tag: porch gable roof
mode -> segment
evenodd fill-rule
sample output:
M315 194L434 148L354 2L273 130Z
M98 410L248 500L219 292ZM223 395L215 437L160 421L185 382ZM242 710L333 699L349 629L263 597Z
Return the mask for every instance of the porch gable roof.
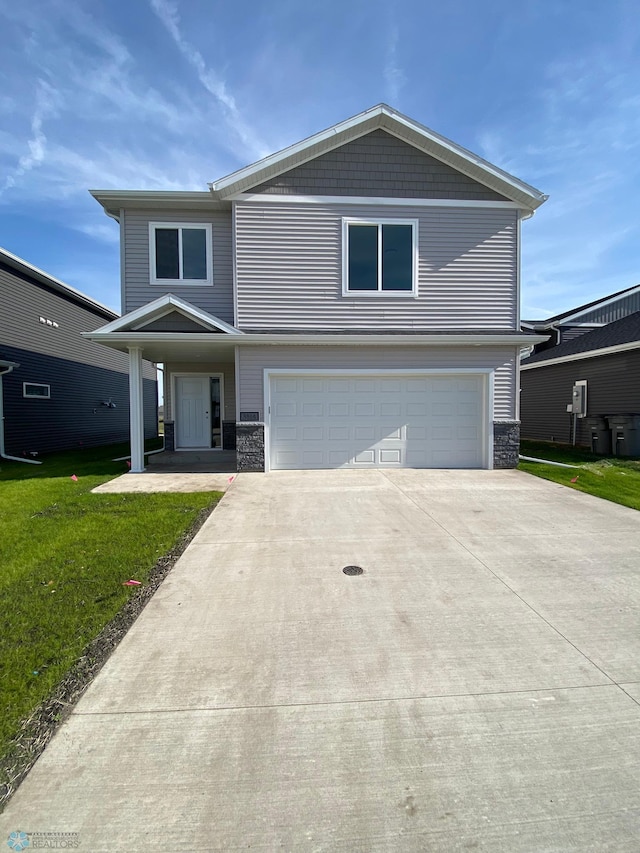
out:
M169 314L178 313L201 328L203 332L219 332L229 335L243 335L241 331L211 314L174 295L169 293L95 330L100 335L127 332L144 332L144 327Z

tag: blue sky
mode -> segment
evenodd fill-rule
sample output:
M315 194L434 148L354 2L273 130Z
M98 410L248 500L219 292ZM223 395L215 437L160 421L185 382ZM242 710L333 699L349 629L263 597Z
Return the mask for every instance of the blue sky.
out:
M293 0L182 0L92 0L0 1L3 44L0 61L0 245L119 310L118 229L86 191L90 188L165 189L206 189L206 183L382 101L492 161L552 196L533 218L523 224L523 317L546 316L640 281L640 216L634 190L640 186L640 17L635 3L618 0L450 0L446 4L419 0L323 0L322 4Z

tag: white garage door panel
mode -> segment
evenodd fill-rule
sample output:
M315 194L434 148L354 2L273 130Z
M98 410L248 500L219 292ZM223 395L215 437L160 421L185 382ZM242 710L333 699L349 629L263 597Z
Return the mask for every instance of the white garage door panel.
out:
M271 377L270 465L272 469L392 467L483 467L483 410L484 381L482 376L345 376L297 377L288 375Z

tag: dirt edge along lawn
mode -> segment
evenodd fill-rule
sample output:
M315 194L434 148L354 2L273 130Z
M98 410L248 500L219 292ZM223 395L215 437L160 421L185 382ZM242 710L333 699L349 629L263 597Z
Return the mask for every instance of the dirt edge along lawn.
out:
M0 812L51 738L223 495L219 492L170 494L92 495L90 489L126 471L125 462L113 463L112 458L127 452L122 446L52 454L39 466L0 462L0 600L4 624L0 641L0 716L4 721L0 738ZM129 579L139 580L139 585L125 585Z

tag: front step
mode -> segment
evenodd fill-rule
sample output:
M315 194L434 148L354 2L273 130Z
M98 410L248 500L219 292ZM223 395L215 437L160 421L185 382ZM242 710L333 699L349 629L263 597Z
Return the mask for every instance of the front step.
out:
M236 472L236 451L225 451L203 450L201 451L166 451L157 454L146 456L146 465L148 470L157 471L169 471L189 473L203 473Z

